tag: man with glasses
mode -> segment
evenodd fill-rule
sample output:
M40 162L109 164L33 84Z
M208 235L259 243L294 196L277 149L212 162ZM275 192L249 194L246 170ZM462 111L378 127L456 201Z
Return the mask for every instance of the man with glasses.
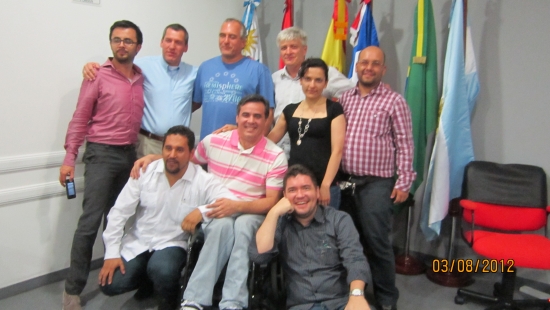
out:
M160 44L162 51L162 55L141 57L134 61L142 70L144 77L144 93L145 107L141 127L139 131L137 153L139 157L150 154L156 154L161 153L163 136L166 131L173 126L180 125L189 126L191 119L193 86L197 73L198 68L181 61L182 56L188 49L189 35L185 27L179 24L169 24L164 30ZM95 79L99 63L89 63L84 66L83 73L85 78L91 80Z
M68 128L65 143L66 155L60 170L59 181L63 187L68 179L74 180L75 162L79 148L86 138L86 150L83 157L85 165L85 187L83 201L83 212L79 220L72 243L70 265L63 295L63 310L76 310L81 309L79 296L85 287L89 272L94 242L102 219L106 216L127 180L136 157L134 145L137 141L144 106L143 95L143 77L139 68L133 64L134 58L139 51L143 40L142 34L138 26L127 20L114 22L111 27L109 36L113 57L108 59L100 68L94 81L83 80L76 109Z
M370 46L360 52L355 68L358 79L357 86L344 93L340 99L347 122L347 127L341 167L357 185L354 190L355 214L360 224L358 228L362 235L367 256L371 269L374 294L380 310L396 310L399 292L395 284L395 261L390 236L392 229L392 206L406 200L412 183L417 175L412 166L414 145L412 135L412 125L409 107L401 95L387 88L381 81L386 72L385 55L380 47ZM396 181L393 175L397 175Z

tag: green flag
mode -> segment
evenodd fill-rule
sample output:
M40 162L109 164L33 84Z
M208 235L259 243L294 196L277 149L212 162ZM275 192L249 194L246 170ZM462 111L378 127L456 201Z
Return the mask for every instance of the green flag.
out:
M411 188L411 193L415 193L416 190L423 181L425 174L425 167L426 147L429 136L434 134L437 125L438 107L437 58L436 36L434 23L433 10L431 0L418 0L415 15L414 29L415 33L412 47L411 56L405 90L405 97L410 107L412 118L414 144L415 150L414 155L413 166L418 175ZM431 150L428 150L429 157Z

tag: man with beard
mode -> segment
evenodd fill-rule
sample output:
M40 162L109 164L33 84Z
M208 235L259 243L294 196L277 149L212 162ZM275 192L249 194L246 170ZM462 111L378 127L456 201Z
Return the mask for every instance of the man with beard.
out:
M187 214L195 210L199 211L204 222L210 220L204 215L207 211L206 205L210 204L221 198L235 198L223 184L214 176L206 172L198 165L189 162L194 150L195 138L194 133L186 126L174 126L165 134L162 149L162 158L150 164L149 169L138 179L130 179L123 189L108 216L108 224L103 234L105 246L105 261L99 275L100 288L106 294L111 296L124 293L139 288L136 298L142 298L156 291L159 301L159 310L173 310L179 306L179 280L181 271L186 261L187 240L194 227L185 226ZM124 233L127 220L135 214L135 223Z
M139 57L134 62L143 70L144 80L144 93L145 107L139 135L137 153L139 157L149 154L160 154L162 147L163 135L171 126L182 125L189 126L191 121L193 85L197 74L197 68L182 61L182 56L188 49L189 34L185 27L179 24L171 24L165 27L160 44L162 55ZM85 78L91 80L95 79L100 64L91 62L85 65L83 72Z
M132 63L140 49L143 39L140 29L130 21L122 20L114 23L110 29L109 39L113 55L101 67L94 81L83 80L76 109L68 128L65 143L66 155L60 170L59 181L64 187L67 179L74 180L75 162L79 148L86 138L87 143L83 159L85 166L85 187L82 211L72 243L70 265L63 296L63 310L81 309L79 296L84 288L89 274L92 252L98 229L103 218L107 214L127 180L136 157L134 145L137 141L144 106L143 95L143 77L139 68Z
M270 110L268 101L261 95L247 95L239 101L236 110L237 129L219 134L211 134L200 141L194 153L193 163L208 164L208 170L227 186L238 199L219 199L208 206L206 216L214 219L202 226L205 233L205 242L184 294L183 310L199 310L212 307L214 286L227 262L227 270L219 309L246 309L248 305L248 295L247 280L249 264L248 249L251 240L270 208L280 199L283 177L287 167L287 161L283 151L263 135ZM137 177L144 168L153 160L158 159L158 155L149 155L137 161L132 172L132 177ZM184 226L192 228L203 220L203 215L197 210L193 210L186 219Z
M368 269L358 235L351 218L347 213L319 205L318 200L320 196L319 187L313 173L302 165L293 165L288 170L283 179L284 197L269 212L258 230L250 248L250 259L256 263L265 264L278 254L281 255L283 269L287 285L287 308L294 310L325 310L329 309L342 310L368 310L369 306L364 296L364 290L366 285Z
M356 64L358 83L356 87L345 92L340 99L347 122L347 127L342 162L343 171L351 175L352 181L359 185L354 190L355 212L358 220L372 274L374 294L381 309L386 310L396 309L399 292L395 285L395 261L390 236L392 229L392 205L405 201L412 183L416 176L412 166L414 145L412 137L412 125L409 107L401 95L388 89L381 81L386 71L384 52L379 47L371 46L361 51ZM396 173L397 180L393 179Z

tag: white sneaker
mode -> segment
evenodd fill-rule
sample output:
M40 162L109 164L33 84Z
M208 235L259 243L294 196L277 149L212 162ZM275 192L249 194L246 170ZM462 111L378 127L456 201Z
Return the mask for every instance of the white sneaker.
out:
M62 310L82 310L80 296L78 295L71 295L67 294L64 290L63 295L63 305Z
M186 300L182 302L180 310L203 310L203 307L199 304L193 301Z

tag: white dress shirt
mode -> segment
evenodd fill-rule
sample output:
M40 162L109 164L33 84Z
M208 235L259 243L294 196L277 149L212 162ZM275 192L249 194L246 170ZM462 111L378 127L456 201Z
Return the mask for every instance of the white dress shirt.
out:
M122 257L127 261L146 251L160 250L172 246L177 246L188 249L187 241L189 233L183 231L180 225L184 218L197 207L201 210L204 220L210 220L204 215L208 211L205 206L220 198L237 199L214 175L205 172L199 165L190 163L184 175L171 188L164 173L164 161L160 159L150 164L147 171L143 173L139 179L130 178L118 197L108 216L108 224L103 234L103 238L105 246L105 259ZM124 233L124 227L128 219L136 213L135 223Z
M301 102L305 97L298 77L293 78L288 74L286 67L277 71L272 74L275 90L275 98L276 106L274 112L274 120L277 121L283 110L288 104ZM342 93L354 87L356 85L335 68L329 66L328 75L328 85L323 91L322 95L328 99L339 98ZM290 148L290 141L287 133L278 144L285 152L288 159Z

